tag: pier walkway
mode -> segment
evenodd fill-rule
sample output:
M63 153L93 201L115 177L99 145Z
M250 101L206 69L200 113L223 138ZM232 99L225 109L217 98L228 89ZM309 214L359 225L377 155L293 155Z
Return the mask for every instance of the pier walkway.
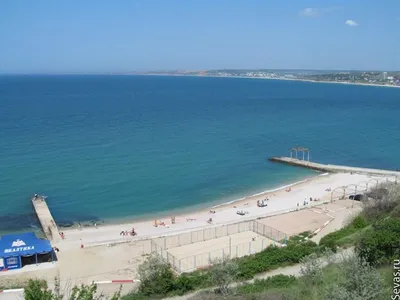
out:
M375 169L364 168L356 167L343 166L339 165L323 164L317 163L290 157L273 157L268 159L269 161L282 163L295 166L316 170L324 172L343 173L350 173L352 172L362 174L389 176L394 176L400 178L400 171L389 170Z
M53 217L52 216L46 202L44 197L39 195L34 195L31 199L34 209L41 225L44 233L48 240L51 241L55 242L60 240L60 237L58 229Z

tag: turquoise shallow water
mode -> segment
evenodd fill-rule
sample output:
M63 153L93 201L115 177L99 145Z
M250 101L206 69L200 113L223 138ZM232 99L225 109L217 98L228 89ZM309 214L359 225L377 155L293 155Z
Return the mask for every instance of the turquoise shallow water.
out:
M312 171L270 163L265 159L272 155L288 155L288 148L297 145L311 147L311 159L319 162L378 168L400 169L400 89L287 81L221 78L127 76L2 76L0 80L0 149L0 231L21 230L37 225L29 199L30 194L40 193L48 196L48 203L58 224L78 221L141 218L146 215L232 200L315 175Z

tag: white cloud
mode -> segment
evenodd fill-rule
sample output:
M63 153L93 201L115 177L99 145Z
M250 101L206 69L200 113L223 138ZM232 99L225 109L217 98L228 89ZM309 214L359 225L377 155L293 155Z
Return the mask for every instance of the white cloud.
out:
M306 8L302 10L299 13L300 16L309 17L314 17L319 15L320 13L318 9L316 8Z
M358 23L352 20L346 20L345 23L346 25L354 27L360 25Z
M300 16L307 17L315 17L338 10L342 8L341 6L331 6L333 7L317 8L306 8L300 11L299 14Z

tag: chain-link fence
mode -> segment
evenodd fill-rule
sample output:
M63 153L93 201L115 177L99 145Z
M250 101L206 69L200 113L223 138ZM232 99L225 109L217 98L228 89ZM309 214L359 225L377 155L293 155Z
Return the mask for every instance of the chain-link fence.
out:
M212 261L218 258L223 258L227 256L231 258L241 257L259 252L263 250L272 244L282 245L286 244L287 236L285 233L270 227L255 220L244 221L233 224L219 226L168 236L157 238L152 240L151 245L152 252L155 252L180 273L185 272L189 272L200 268L209 266ZM252 241L233 245L229 242L228 246L202 253L182 258L176 257L169 252L168 249L180 247L188 245L226 237L230 238L229 236L249 231L255 232L263 238L252 239Z
M261 223L257 221L254 221L253 226L253 231L258 234L262 236L266 237L271 240L279 243L286 244L287 235L284 233L278 230Z
M181 273L187 272L191 272L199 269L206 268L210 266L214 260L219 259L223 259L227 257L232 258L237 258L246 256L260 252L266 248L271 245L283 245L266 238L257 239L236 245L226 247L202 253L181 258L174 257L173 260L169 260L169 262L174 269Z
M226 236L236 234L241 232L250 231L253 229L253 221L245 221L243 222L227 225L225 225L188 232L183 233L159 238L155 239L155 242L164 249L168 250L167 249L179 247L190 244L202 242L207 241L213 239L217 239Z

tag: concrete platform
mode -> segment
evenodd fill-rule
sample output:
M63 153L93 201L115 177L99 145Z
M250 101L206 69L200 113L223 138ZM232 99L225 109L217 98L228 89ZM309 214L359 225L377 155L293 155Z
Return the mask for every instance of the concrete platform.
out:
M336 165L326 164L322 164L305 160L298 159L289 157L273 157L268 159L269 161L282 163L295 166L302 167L319 171L326 172L331 172L336 173L334 172L350 173L350 172L362 174L379 175L384 175L398 177L400 180L400 171L390 170L374 169L355 167Z
M34 195L31 199L34 209L41 225L44 233L47 239L52 242L56 242L60 240L60 237L58 229L53 217L48 207L44 197L39 195Z

